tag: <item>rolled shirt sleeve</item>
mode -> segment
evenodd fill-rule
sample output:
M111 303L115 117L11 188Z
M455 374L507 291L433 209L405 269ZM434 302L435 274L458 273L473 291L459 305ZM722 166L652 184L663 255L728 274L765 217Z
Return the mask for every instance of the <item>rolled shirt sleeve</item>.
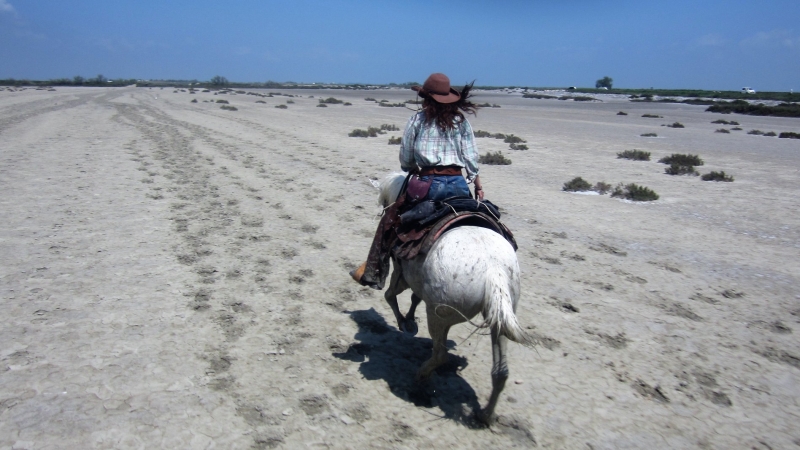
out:
M464 120L461 125L461 151L464 162L464 166L467 173L467 180L470 184L474 179L479 173L478 160L479 157L476 143L473 130L470 124L467 120Z
M415 148L414 148L416 140L417 122L419 114L415 114L408 121L402 137L401 142L399 157L401 168L402 170L407 172L417 167L415 156Z

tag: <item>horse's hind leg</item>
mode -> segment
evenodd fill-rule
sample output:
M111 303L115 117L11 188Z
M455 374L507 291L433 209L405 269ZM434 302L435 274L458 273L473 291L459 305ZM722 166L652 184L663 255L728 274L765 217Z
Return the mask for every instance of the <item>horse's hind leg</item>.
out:
M431 358L426 361L421 367L417 373L416 377L417 381L422 381L430 377L431 373L438 367L446 362L448 358L446 345L447 339L447 335L451 326L447 319L442 319L431 313L431 309L429 306L427 315L429 332L433 345Z
M479 420L488 426L492 424L496 419L494 412L500 394L504 388L509 375L506 359L507 339L504 335L498 335L497 330L491 330L493 358L492 377L492 391L487 406L478 412L477 416Z

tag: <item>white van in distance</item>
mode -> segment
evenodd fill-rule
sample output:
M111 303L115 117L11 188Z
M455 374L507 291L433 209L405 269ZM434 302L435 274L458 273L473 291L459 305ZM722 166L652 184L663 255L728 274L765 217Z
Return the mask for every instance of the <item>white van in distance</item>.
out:
M742 93L751 94L755 94L756 92L756 91L749 87L743 87L741 90Z

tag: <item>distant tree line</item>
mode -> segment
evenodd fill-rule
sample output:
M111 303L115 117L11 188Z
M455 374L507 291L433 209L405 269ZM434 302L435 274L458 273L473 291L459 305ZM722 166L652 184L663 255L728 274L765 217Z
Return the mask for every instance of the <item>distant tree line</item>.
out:
M111 86L115 87L132 85L137 83L137 79L109 79L99 73L96 77L88 78L81 76L75 76L71 79L67 78L61 78L45 80L13 79L15 78L0 79L0 85L7 86Z

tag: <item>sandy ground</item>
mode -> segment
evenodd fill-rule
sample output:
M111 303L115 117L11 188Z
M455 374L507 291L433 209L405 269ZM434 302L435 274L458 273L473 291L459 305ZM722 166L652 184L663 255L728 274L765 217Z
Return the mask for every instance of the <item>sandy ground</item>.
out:
M470 415L490 394L490 342L464 325L452 329L452 359L427 385L415 385L412 375L431 350L423 318L416 339L400 334L380 293L353 284L346 272L364 259L376 222L376 192L368 181L397 169L397 146L386 145L388 138L348 138L349 130L388 123L403 128L411 110L379 107L364 97L398 101L412 97L405 91L283 91L303 97L193 94L165 89L60 89L49 91L0 92L0 420L0 449L89 448L431 448L737 448L778 449L800 445L800 141L746 135L746 130L800 131L799 119L714 115L697 106L635 103L609 97L594 103L523 99L507 93L480 93L477 99L502 106L484 109L471 121L476 129L519 135L528 141L528 151L511 151L499 139L478 139L482 152L504 150L513 165L481 167L487 197L503 208L505 222L516 234L523 277L518 319L544 342L535 350L510 346L510 381L499 402L500 423L491 430L478 428ZM574 176L613 184L634 182L653 188L662 198L646 205L559 191ZM700 171L725 170L736 182L718 183L665 175L656 160L672 153L697 153L707 162ZM651 151L653 162L617 160L616 152L635 148ZM721 135L712 119L739 120L744 130ZM354 103L320 108L311 96L333 96ZM222 111L214 100L225 98L239 111ZM661 127L679 120L686 129Z

